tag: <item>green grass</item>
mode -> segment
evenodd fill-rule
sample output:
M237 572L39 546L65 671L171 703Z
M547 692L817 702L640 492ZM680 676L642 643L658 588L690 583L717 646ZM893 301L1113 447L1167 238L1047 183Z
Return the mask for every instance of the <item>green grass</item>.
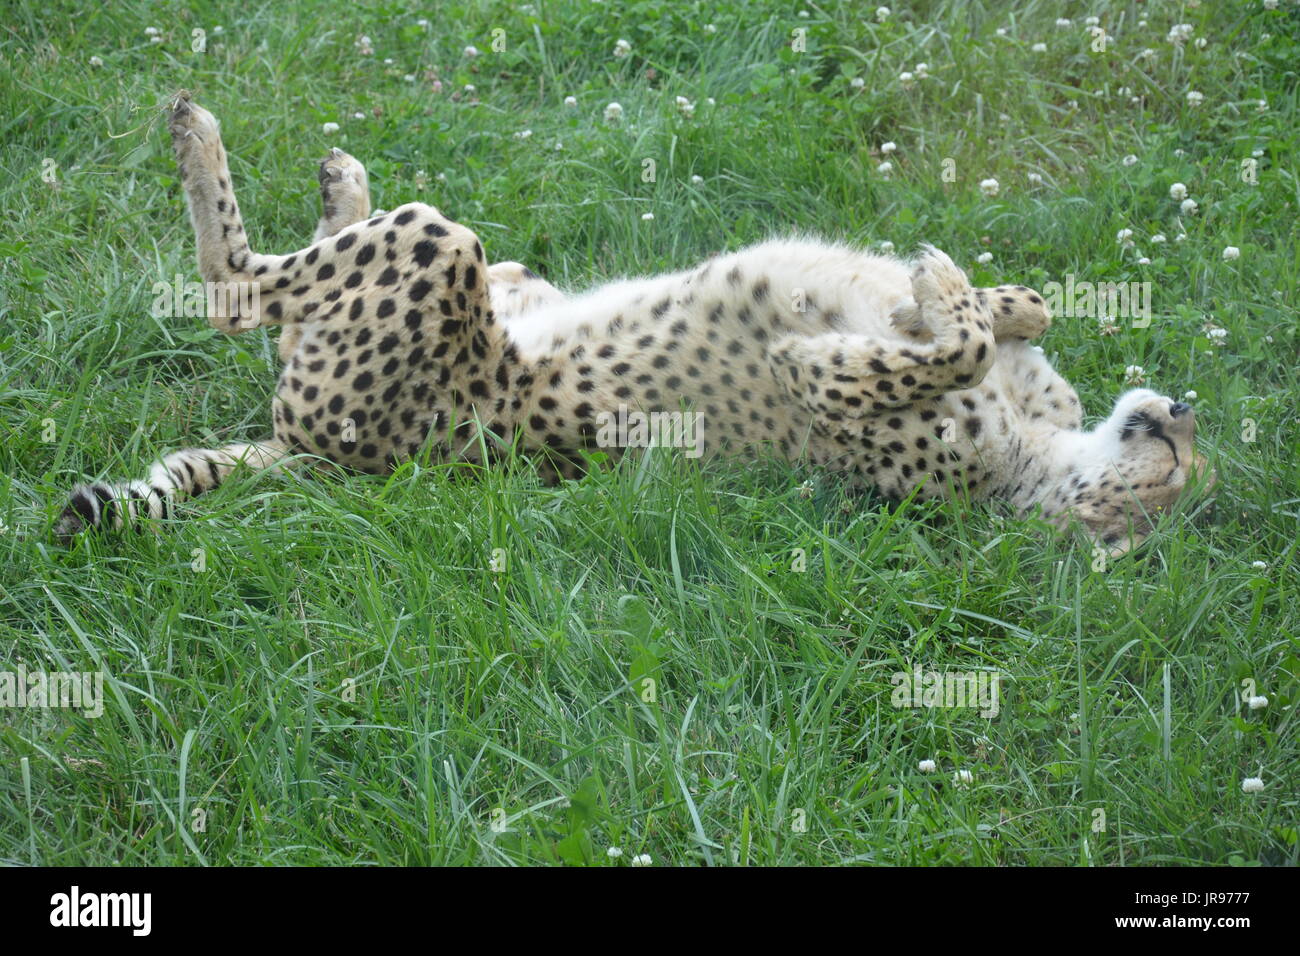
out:
M23 864L627 864L638 853L665 864L1295 864L1297 844L1297 517L1300 512L1297 339L1300 10L1295 5L917 1L877 26L870 4L787 4L762 0L339 5L321 0L113 4L20 0L0 31L0 315L0 670L103 670L107 704L97 720L60 710L0 710L0 862ZM710 253L792 229L908 251L924 240L946 249L980 284L1150 280L1155 320L1103 336L1092 318L1059 318L1043 342L1097 420L1109 409L1131 364L1166 395L1196 390L1200 445L1218 467L1217 497L1166 517L1141 553L1096 570L1087 543L986 507L901 505L847 496L833 478L769 461L696 463L660 454L548 489L525 466L481 475L411 463L388 478L248 475L197 501L158 532L53 545L48 528L70 485L86 476L131 477L167 449L265 436L277 363L265 332L227 339L195 320L150 318L154 282L196 278L193 241L158 108L181 86L219 116L254 248L284 252L307 245L318 211L315 160L338 144L368 164L378 207L425 199L480 233L491 260L520 259L566 289L620 274L684 267ZM891 707L891 674L912 669L999 672L1002 713ZM1117 40L1105 54L1091 51L1082 18L1095 13ZM1201 210L1181 218L1168 186L1183 181ZM1243 679L1271 700L1261 711L1242 705ZM905 90L897 77L923 60L931 75ZM1196 30L1181 50L1165 39L1178 21ZM888 179L877 172L883 142L897 142ZM208 29L206 54L189 51L191 28ZM1256 184L1242 181L1240 164L1258 150ZM611 100L625 108L621 125L602 119Z

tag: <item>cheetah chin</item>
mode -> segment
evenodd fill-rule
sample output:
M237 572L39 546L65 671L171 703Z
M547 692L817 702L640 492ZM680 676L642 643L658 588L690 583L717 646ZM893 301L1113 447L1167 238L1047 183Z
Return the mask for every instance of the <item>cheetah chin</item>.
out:
M285 255L253 252L247 239L216 119L182 91L173 99L169 128L197 241L199 272L208 284L240 283L258 294L210 298L208 322L230 335L260 326L281 326L282 369L272 406L273 436L261 442L169 453L140 480L79 486L55 524L64 540L82 530L169 516L177 499L213 489L240 465L277 469L296 455L373 473L416 455L486 463L516 445L533 456L548 480L579 476L596 446L614 460L637 442L609 440L609 422L691 414L698 453L731 455L766 447L792 461L811 461L890 497L1005 500L1017 514L1040 513L1061 529L1076 521L1114 554L1129 550L1148 535L1154 514L1170 506L1189 485L1209 485L1214 478L1193 448L1194 412L1187 405L1142 389L1124 394L1107 420L1085 432L1077 393L1029 341L1047 331L1051 319L1042 297L1022 285L976 288L945 253L926 246L911 262L808 239L775 239L668 275L622 280L568 296L517 262L488 264L479 238L429 205L414 203L372 217L365 167L336 148L319 165L323 213L311 246Z

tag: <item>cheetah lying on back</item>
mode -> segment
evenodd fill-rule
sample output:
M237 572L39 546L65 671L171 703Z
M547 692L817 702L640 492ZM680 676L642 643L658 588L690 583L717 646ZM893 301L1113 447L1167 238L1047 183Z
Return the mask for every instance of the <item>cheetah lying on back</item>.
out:
M1105 422L1085 433L1077 395L1028 340L1046 331L1051 318L1040 296L1023 286L975 289L946 255L929 247L911 264L841 246L781 239L715 258L681 273L611 283L570 299L517 263L488 264L475 234L418 202L371 218L367 179L362 165L336 149L320 166L324 212L312 246L290 255L257 254L249 248L215 119L181 92L173 104L170 129L197 238L200 272L207 283L254 282L259 294L243 315L236 300L208 311L211 325L233 335L261 325L283 326L279 349L284 365L273 403L274 437L263 442L169 453L139 482L78 486L57 524L58 534L167 516L176 497L209 491L241 463L267 468L301 452L362 471L381 472L429 447L435 458L484 462L518 444L553 478L577 476L605 413L693 410L702 414L704 449L710 455L767 445L789 459L811 460L893 497L1004 499L1020 514L1038 509L1060 528L1074 518L1117 553L1146 537L1150 514L1171 503L1201 464L1193 449L1194 414L1188 406L1143 389L1125 393Z

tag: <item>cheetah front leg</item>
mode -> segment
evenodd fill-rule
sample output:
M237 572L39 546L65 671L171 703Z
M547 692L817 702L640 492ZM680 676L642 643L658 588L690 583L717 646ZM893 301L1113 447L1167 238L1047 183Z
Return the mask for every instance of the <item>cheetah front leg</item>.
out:
M930 247L916 260L912 275L913 300L921 321L932 332L932 341L897 345L869 335L832 333L815 336L790 335L775 342L767 354L770 368L787 393L817 417L835 420L860 417L978 384L994 361L996 349L992 315L972 289L964 273L942 252Z

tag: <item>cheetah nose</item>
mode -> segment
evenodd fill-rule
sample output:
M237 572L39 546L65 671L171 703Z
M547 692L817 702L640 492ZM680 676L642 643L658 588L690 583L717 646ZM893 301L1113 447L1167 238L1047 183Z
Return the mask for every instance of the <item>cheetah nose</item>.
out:
M1184 402L1177 402L1170 405L1169 412L1172 417L1177 418L1190 410L1191 406Z

